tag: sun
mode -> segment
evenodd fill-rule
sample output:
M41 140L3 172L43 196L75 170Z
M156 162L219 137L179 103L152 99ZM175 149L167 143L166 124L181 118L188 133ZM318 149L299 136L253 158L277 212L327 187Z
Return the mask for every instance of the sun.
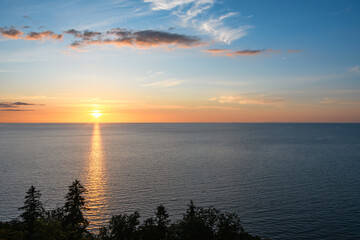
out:
M99 110L94 110L91 114L93 117L98 118L103 115Z

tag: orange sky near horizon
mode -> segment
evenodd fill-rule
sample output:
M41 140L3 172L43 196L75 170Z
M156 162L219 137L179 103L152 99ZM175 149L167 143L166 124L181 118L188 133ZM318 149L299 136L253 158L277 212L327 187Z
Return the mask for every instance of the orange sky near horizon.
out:
M119 107L112 105L97 105L92 107L76 106L61 106L57 107L49 106L33 106L31 111L14 111L0 112L0 122L5 123L89 123L93 122L106 123L128 123L175 122L360 122L360 113L356 111L350 105L345 108L342 106L335 107L318 105L317 107L299 106L239 106L226 107L209 105L201 106L163 105L142 105ZM97 118L93 116L94 111L102 114Z

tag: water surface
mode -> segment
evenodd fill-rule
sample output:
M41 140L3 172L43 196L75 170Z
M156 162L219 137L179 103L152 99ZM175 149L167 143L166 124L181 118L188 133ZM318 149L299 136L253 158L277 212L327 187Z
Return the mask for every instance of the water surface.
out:
M33 184L42 191L42 199L48 209L62 205L68 187L76 177L87 187L88 210L86 214L90 221L90 228L95 229L102 225L111 215L138 210L143 217L149 217L160 203L167 207L173 219L180 218L190 198L199 206L214 206L223 210L239 213L246 231L273 239L360 239L360 124L99 124L0 124L0 220L8 220L19 215L17 208L22 206L26 190Z

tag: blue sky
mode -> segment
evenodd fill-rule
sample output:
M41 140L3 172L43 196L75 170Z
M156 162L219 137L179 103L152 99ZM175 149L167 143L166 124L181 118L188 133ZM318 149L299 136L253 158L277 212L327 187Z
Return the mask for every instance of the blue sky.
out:
M252 0L244 1L191 0L95 1L2 1L0 3L0 101L3 105L0 115L0 121L22 121L25 115L32 121L86 121L88 113L98 108L104 113L104 121L116 122L129 121L251 121L300 121L360 122L360 34L358 25L360 21L360 3L356 1L279 1ZM33 105L15 105L9 108L9 103L22 101Z

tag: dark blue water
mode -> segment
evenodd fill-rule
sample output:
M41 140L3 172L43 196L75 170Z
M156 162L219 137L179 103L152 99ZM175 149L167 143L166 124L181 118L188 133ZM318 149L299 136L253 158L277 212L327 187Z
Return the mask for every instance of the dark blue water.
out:
M22 206L26 190L33 184L43 192L42 199L48 209L63 204L67 188L75 178L79 178L89 190L87 194L89 209L87 215L91 222L91 228L95 229L109 219L109 215L138 210L144 218L150 216L160 202L167 207L173 219L181 217L190 198L199 206L214 206L220 209L238 213L242 220L244 228L251 233L272 239L360 239L360 124L100 124L0 124L0 220L8 220L19 215L17 208Z

